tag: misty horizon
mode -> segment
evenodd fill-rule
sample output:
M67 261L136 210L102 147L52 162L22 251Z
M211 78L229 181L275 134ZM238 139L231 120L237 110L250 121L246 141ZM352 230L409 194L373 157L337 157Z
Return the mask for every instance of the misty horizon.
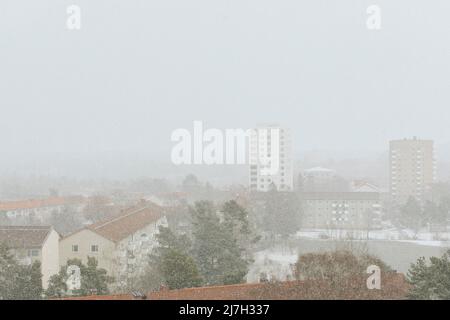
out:
M449 161L450 132L447 128L450 118L448 81L450 48L444 32L450 28L446 14L449 10L447 1L437 1L424 8L421 1L380 1L383 11L383 28L378 32L367 32L365 9L371 1L328 3L317 1L301 4L292 0L284 0L276 7L269 1L245 1L238 3L211 3L201 0L190 1L188 6L178 0L165 3L134 1L135 7L120 1L80 1L83 11L83 26L79 32L69 32L64 28L67 0L57 4L7 1L0 3L0 71L0 106L3 115L0 119L0 143L7 156L0 159L1 172L10 174L16 171L71 172L71 166L63 167L64 157L69 162L91 163L92 167L110 166L112 156L126 158L132 167L133 157L149 159L161 165L170 159L171 133L178 128L192 129L193 120L202 120L210 128L251 128L261 122L275 122L291 130L295 158L300 161L309 152L323 150L337 159L377 157L388 150L388 140L417 137L435 140L438 160ZM54 166L45 163L53 157L59 158Z

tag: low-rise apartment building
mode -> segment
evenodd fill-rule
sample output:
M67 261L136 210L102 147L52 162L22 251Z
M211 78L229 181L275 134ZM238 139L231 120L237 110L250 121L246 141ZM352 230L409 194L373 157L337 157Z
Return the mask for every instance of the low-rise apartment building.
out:
M0 227L0 243L5 243L20 264L26 265L30 265L36 261L41 262L42 284L45 290L48 286L48 282L51 276L59 272L59 234L50 226L6 226Z
M362 230L375 229L380 227L380 217L381 213L380 194L376 192L309 192L301 193L302 213L302 228L311 229L358 229Z
M65 237L60 242L60 266L66 265L69 259L77 258L86 263L88 257L95 257L98 261L98 267L106 269L109 275L115 277L114 286L124 288L143 271L148 263L148 257L151 251L157 244L156 236L160 226L167 226L167 220L163 208L151 203L146 203L123 211L118 217L95 223Z

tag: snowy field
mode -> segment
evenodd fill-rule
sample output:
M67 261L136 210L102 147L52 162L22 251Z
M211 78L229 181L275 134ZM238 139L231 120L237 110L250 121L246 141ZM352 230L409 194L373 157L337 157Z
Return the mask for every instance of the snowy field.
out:
M342 239L365 240L381 240L402 241L406 241L421 245L419 244L430 246L447 246L450 241L450 232L420 232L416 234L411 230L405 229L401 230L394 228L390 229L378 230L373 230L369 232L360 230L328 230L324 229L306 230L301 230L296 234L296 238L301 239L322 239L326 240L331 239Z
M330 230L303 230L297 233L296 236L282 243L274 244L256 252L254 256L254 261L247 276L247 282L258 282L262 273L266 274L269 279L288 280L292 278L292 265L296 262L299 255L314 252L322 252L343 249L359 252L369 253L380 258L395 270L406 274L411 264L421 257L441 256L450 246L450 241L434 240L436 235L432 233L419 233L417 239L413 241L413 233L407 230L392 230L371 231L367 240L367 232L346 232L342 230L338 233L330 234Z

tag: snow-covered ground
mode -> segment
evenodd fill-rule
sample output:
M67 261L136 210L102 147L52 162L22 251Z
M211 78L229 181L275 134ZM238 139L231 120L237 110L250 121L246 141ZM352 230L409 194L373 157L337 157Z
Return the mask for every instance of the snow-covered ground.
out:
M298 255L297 250L281 247L280 248L276 248L259 251L254 256L254 261L247 276L247 282L259 282L261 273L265 273L268 279L287 280L292 277L292 265L297 261Z
M295 234L297 239L321 239L325 240L334 239L371 240L382 240L405 241L421 245L434 246L448 246L448 241L450 241L450 232L419 232L416 236L413 230L404 229L400 230L395 228L379 230L373 230L369 232L361 230L328 230L324 229L306 230L301 230Z
M449 233L439 233L440 240L436 240L436 233L420 232L414 240L414 231L408 230L387 229L371 231L367 237L367 231L333 230L300 230L295 236L285 241L279 239L266 243L267 246L254 254L254 261L247 276L247 282L258 282L262 273L266 275L268 279L275 278L279 280L288 280L292 278L292 265L297 261L298 255L313 252L324 252L339 249L359 250L368 252L380 258L394 269L406 274L411 265L420 257L441 256L450 246L450 242L444 239L450 239Z

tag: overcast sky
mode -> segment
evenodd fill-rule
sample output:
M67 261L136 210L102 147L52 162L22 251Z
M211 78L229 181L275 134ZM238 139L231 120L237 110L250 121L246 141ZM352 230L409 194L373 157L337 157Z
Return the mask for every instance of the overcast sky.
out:
M193 120L202 120L208 128L247 128L261 122L275 122L291 128L296 152L314 149L381 151L387 149L389 139L417 136L434 140L439 144L450 143L450 19L450 0L390 0L326 0L188 0L88 0L57 1L53 0L0 0L0 147L11 154L58 152L62 153L133 152L154 154L155 158L170 159L170 132L181 127L191 129ZM373 3L382 8L382 30L374 31L366 28L366 9ZM66 27L66 6L77 3L81 9L81 31L69 31Z

